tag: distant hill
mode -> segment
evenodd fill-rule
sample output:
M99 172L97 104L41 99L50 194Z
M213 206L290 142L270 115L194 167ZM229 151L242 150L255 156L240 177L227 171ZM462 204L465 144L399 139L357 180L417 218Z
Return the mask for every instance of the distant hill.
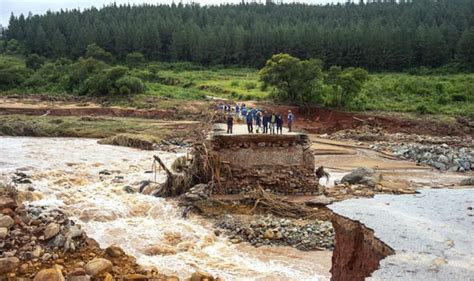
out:
M92 8L81 11L76 10L46 13L42 15L12 17L5 35L8 40L15 39L23 45L27 53L36 53L50 58L61 57L76 58L83 55L87 46L93 42L110 52L118 59L122 59L131 52L141 52L147 59L167 61L189 61L205 65L214 64L261 66L272 54L284 52L300 58L320 58L326 65L359 66L373 70L396 71L421 66L436 67L455 62L473 65L474 28L474 0L414 0L410 1L378 0L371 3L325 5L321 6L298 4L267 5L245 3L237 5L206 6L202 7L196 4L182 5L112 5L99 9Z

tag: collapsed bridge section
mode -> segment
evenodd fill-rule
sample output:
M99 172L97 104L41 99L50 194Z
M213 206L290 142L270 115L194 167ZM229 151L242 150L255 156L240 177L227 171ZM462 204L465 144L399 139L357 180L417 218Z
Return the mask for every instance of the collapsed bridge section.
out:
M312 143L308 135L300 133L268 134L227 134L218 130L223 126L216 125L213 132L206 141L206 147L216 155L221 167L221 174L214 179L217 187L214 192L226 194L236 194L250 191L259 186L266 190L278 194L287 195L311 195L320 193L318 182L314 175L314 157L311 147Z

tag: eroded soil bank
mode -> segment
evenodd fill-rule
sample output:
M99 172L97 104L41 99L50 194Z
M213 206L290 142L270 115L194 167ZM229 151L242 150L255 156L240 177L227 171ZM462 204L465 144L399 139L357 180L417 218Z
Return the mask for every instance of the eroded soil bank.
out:
M374 271L379 268L380 261L389 255L394 254L394 250L375 237L373 230L369 229L359 222L351 220L347 218L334 213L332 218L332 222L335 230L335 247L332 258L331 276L331 280L340 281L355 281L364 280Z

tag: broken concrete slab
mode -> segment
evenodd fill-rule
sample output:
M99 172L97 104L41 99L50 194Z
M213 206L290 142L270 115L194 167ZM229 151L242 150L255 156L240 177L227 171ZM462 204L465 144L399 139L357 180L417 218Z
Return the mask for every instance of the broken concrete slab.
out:
M374 231L375 236L394 250L395 254L387 257L380 262L380 268L373 272L370 279L375 280L472 280L474 273L474 261L472 255L474 251L474 237L471 232L474 224L474 189L427 189L413 195L377 195L373 198L353 199L335 203L327 206L338 214L354 221L358 221ZM336 242L336 251L338 246Z

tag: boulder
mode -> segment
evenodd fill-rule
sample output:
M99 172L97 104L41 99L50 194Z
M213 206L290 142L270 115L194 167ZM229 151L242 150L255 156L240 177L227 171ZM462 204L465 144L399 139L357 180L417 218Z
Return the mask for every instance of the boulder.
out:
M474 186L474 177L470 177L472 178L466 178L462 180L461 179L460 185L463 186Z
M0 227L5 227L9 229L15 224L15 222L12 218L12 217L8 215L4 215L0 214Z
M35 276L33 280L34 281L63 281L65 280L60 270L56 268L51 268L47 269L44 269L38 272Z
M0 258L0 275L2 275L8 273L16 272L17 268L19 267L20 261L18 258L14 257L7 257L5 258Z
M190 279L192 281L213 281L214 279L214 277L208 273L207 272L203 272L200 271L193 273Z
M58 234L60 230L60 226L58 224L54 223L50 223L46 228L44 231L44 239L47 240L52 238Z
M7 196L0 196L0 210L7 208L9 208L13 210L15 209L17 205L15 201L11 198Z
M306 205L309 206L315 206L328 205L332 203L333 201L333 199L329 198L324 195L319 195L321 196L316 196L316 197L306 202Z
M358 168L350 173L346 175L341 179L341 183L345 183L354 184L361 183L364 179L367 180L367 178L373 178L375 174L374 170L370 168L360 167L362 168Z
M97 277L103 274L110 272L112 269L113 264L109 260L102 258L96 258L86 264L85 268L84 268L88 275L90 275L93 277Z
M118 246L116 245L112 245L105 249L106 254L107 254L111 257L115 258L120 257L124 255L124 251Z

